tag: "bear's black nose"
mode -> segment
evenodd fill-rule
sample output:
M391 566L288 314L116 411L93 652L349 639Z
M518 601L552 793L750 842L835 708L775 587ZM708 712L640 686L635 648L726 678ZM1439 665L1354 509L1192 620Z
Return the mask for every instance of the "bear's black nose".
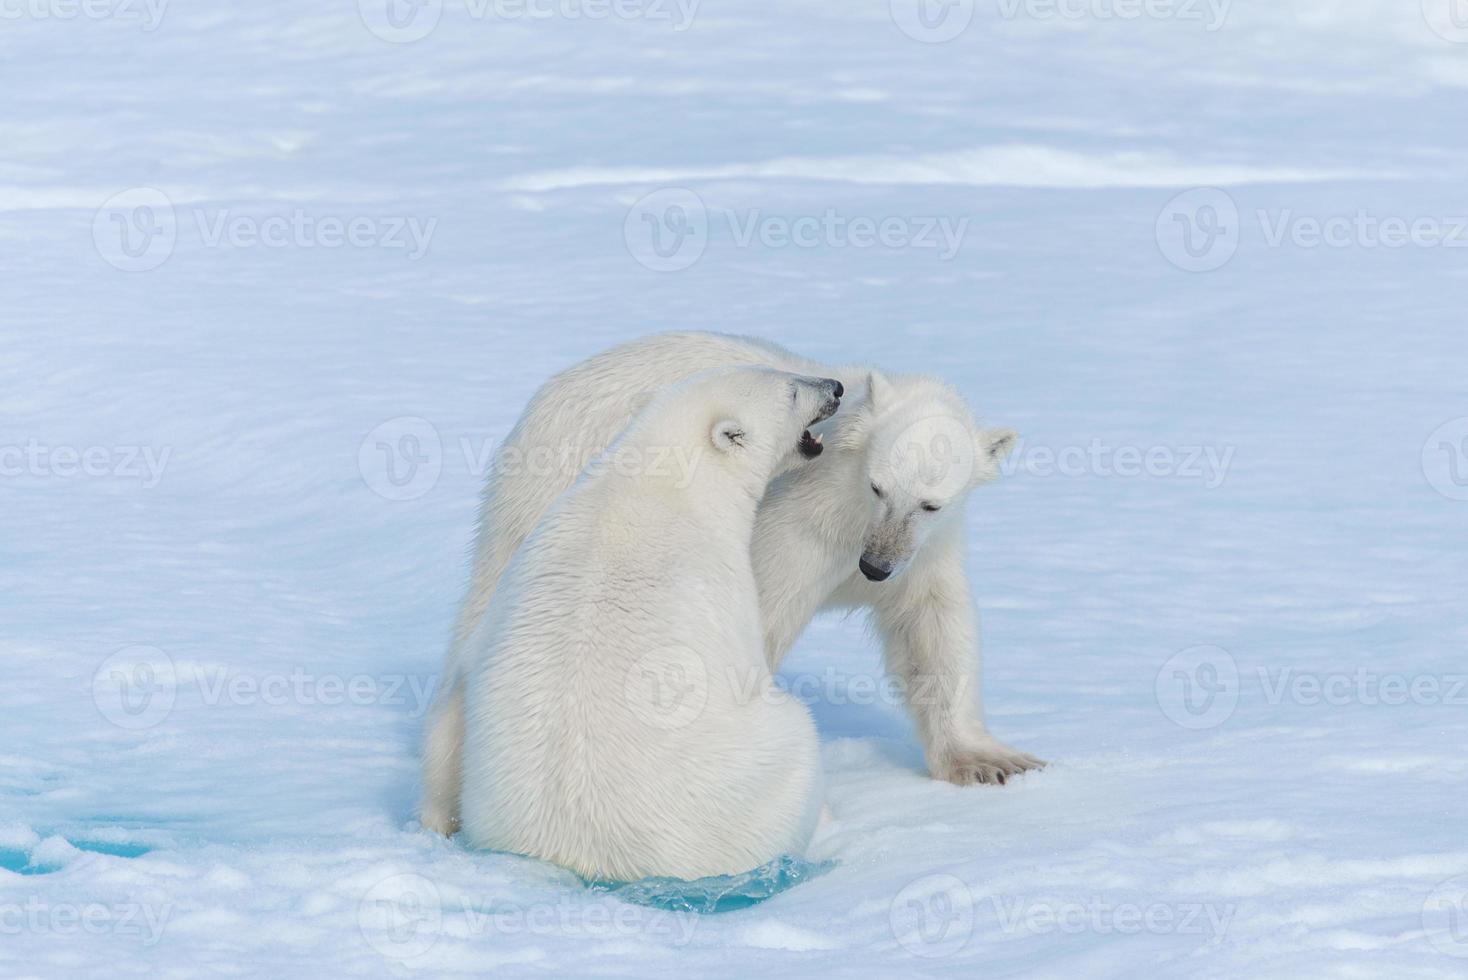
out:
M891 568L876 563L863 556L859 561L859 567L864 576L870 580L876 582L885 581L891 574Z
M844 386L838 381L833 379L833 392L835 397L839 399L844 396Z

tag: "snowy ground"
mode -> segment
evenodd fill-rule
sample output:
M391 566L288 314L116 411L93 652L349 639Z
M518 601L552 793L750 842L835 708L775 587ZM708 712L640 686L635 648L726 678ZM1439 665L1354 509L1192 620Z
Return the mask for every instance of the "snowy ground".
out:
M383 5L21 0L0 6L7 98L0 124L0 663L0 976L800 975L1451 977L1468 968L1468 843L1461 832L1468 724L1463 597L1468 580L1467 193L1462 178L1468 35L1439 0L1152 0L964 0L918 9L914 0L578 4L432 0L389 20ZM1014 472L973 498L971 566L985 623L987 703L996 732L1055 765L1003 788L958 788L928 780L903 712L870 690L878 657L859 620L819 620L786 665L823 727L837 869L753 909L711 918L676 916L590 895L554 868L467 851L414 830L415 742L457 597L484 456L547 374L613 342L657 329L687 326L761 334L816 357L943 373L989 418L1026 434Z

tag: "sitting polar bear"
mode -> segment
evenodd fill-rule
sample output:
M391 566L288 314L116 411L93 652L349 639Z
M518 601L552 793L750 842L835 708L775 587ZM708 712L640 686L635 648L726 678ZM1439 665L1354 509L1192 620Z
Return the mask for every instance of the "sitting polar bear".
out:
M467 651L463 716L462 825L468 844L551 860L589 878L629 881L651 876L691 878L741 872L804 848L820 813L817 732L806 708L792 698L771 697L751 548L757 508L771 478L800 456L815 457L823 448L807 429L837 411L840 383L753 367L702 373L657 395L599 460L552 506L513 557ZM688 466L664 466L670 452Z
M498 452L483 500L471 582L426 727L422 824L447 835L457 828L465 662L468 638L477 630L514 552L558 494L574 483L589 455L607 445L625 428L648 392L711 368L751 365L838 379L845 387L847 409L823 425L828 450L819 463L797 468L774 481L759 508L753 547L768 662L772 671L822 608L870 608L889 669L901 682L933 776L959 784L1004 782L1007 776L1044 765L1041 760L1007 746L989 734L982 716L977 620L964 565L963 511L969 490L993 479L1016 437L1012 431L980 428L962 399L943 382L924 376L886 376L866 368L827 368L766 341L705 333L657 334L613 348L555 376L539 390Z

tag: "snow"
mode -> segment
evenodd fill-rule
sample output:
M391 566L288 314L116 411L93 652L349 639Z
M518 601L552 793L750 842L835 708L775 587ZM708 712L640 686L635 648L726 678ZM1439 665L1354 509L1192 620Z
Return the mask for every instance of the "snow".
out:
M579 4L427 3L435 28L417 40L388 40L374 4L35 2L6 5L0 47L11 81L0 137L0 611L0 976L904 976L1461 977L1468 954L1468 849L1462 841L1468 499L1463 160L1468 38L1435 0L1234 2L1212 32L1210 5L1174 2L1128 19L1125 1L957 3L968 25L943 44L917 40L910 5L826 0L628 4L633 15L573 16ZM1002 788L959 788L926 779L910 722L881 688L879 656L859 617L818 620L782 672L819 719L834 824L816 850L836 868L754 907L709 918L626 904L533 861L470 852L414 829L415 745L458 597L485 455L546 375L619 340L674 326L760 334L814 357L941 374L1025 440L1007 476L972 499L970 566L984 620L986 703L995 733L1054 764ZM963 233L955 255L920 232L926 220ZM858 230L894 218L897 248ZM1389 245L1392 222L1424 232Z

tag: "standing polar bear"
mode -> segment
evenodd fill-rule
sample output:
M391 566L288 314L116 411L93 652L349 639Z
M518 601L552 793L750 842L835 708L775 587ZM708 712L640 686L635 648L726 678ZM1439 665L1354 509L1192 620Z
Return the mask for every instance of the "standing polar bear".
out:
M655 335L612 348L553 377L538 391L498 452L483 498L470 587L461 608L446 666L426 723L423 825L448 835L458 827L463 708L462 677L471 658L466 641L477 630L512 555L556 497L576 480L587 460L624 430L648 392L717 367L756 366L837 379L845 386L847 409L821 426L828 450L818 464L798 467L773 482L758 510L753 550L768 664L773 671L813 617L823 608L869 608L891 672L901 682L933 776L958 784L1004 782L1007 777L1044 764L990 736L982 717L977 619L964 566L963 512L968 491L995 478L1016 437L1012 431L979 428L961 397L943 382L924 376L887 376L864 367L824 367L766 341L705 333L681 332Z
M808 709L791 698L749 697L747 684L770 691L751 548L756 512L770 479L793 459L821 454L807 427L835 413L843 387L838 382L755 368L732 368L701 374L658 395L586 474L552 506L514 556L466 652L472 660L465 670L462 823L469 844L551 860L588 877L628 881L651 876L694 878L745 871L804 848L819 815L819 750ZM669 450L677 451L687 467L662 466Z

